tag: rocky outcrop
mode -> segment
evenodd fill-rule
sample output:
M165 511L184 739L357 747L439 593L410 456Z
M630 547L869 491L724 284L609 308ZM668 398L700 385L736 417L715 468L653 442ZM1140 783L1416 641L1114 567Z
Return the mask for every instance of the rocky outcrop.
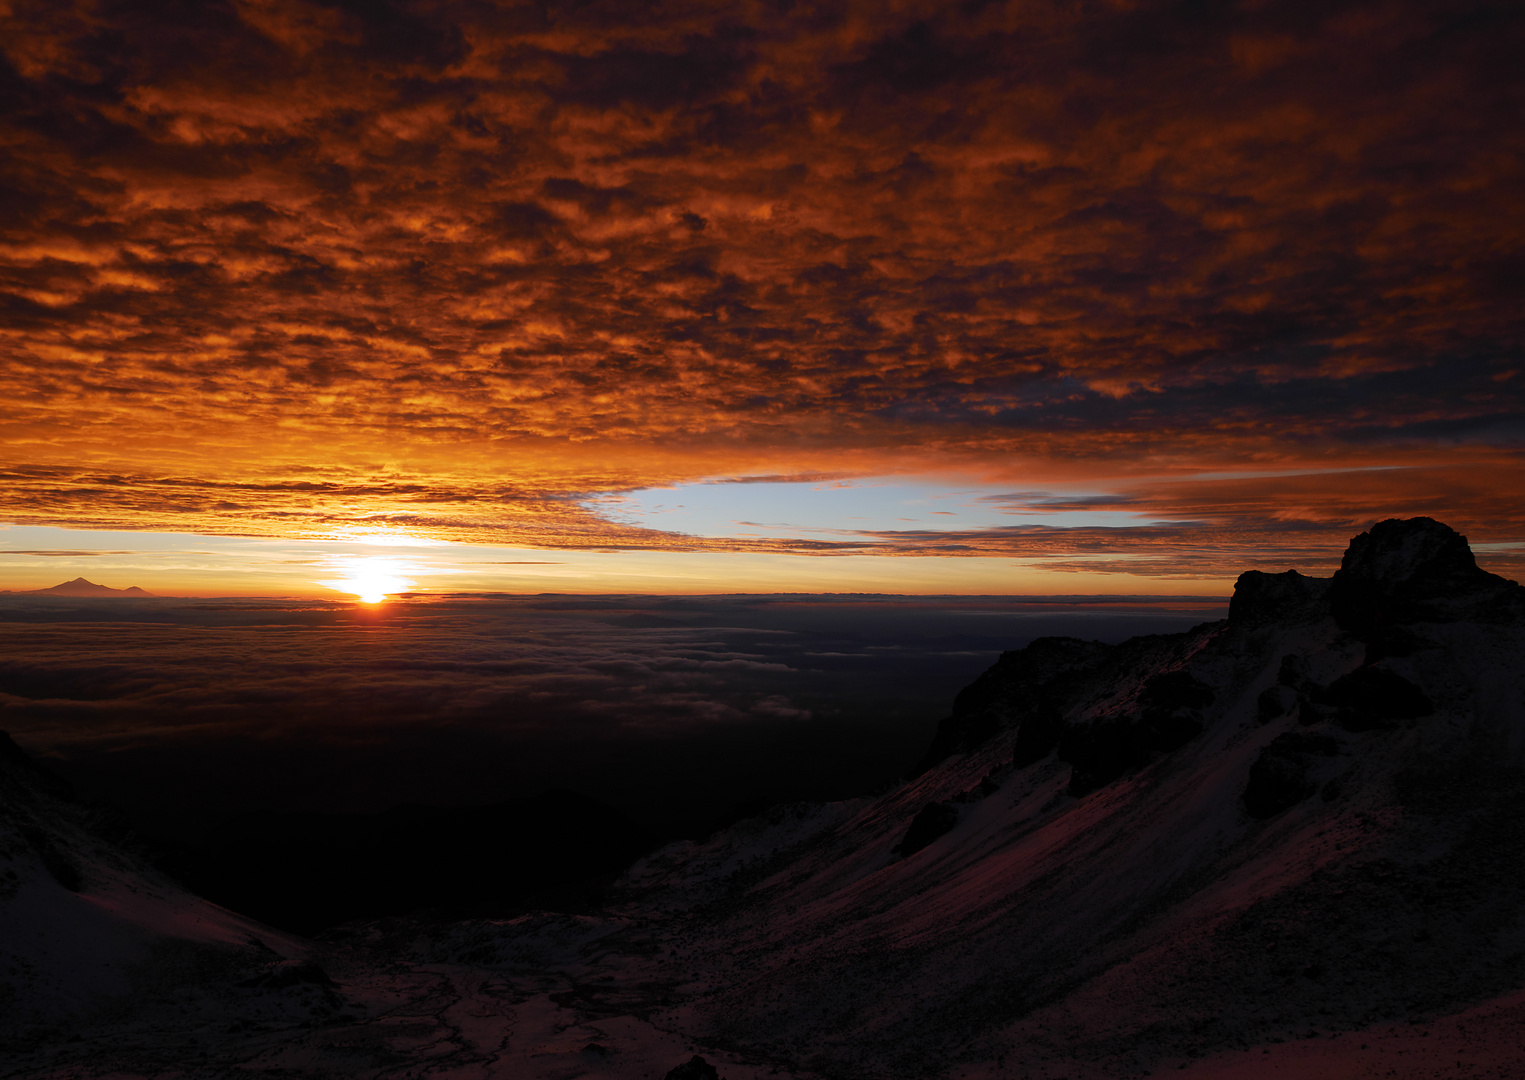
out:
M1250 572L1240 577L1228 620L1114 645L1051 637L1005 655L961 695L916 776L897 789L819 818L813 836L781 825L776 853L748 834L752 861L724 895L712 891L720 869L736 866L735 844L723 836L637 878L650 902L672 905L693 877L716 956L746 956L747 974L693 1006L715 1040L788 1055L807 1047L821 1072L851 1074L865 1061L884 1075L1049 1074L1058 1060L1078 1076L1145 1074L1168 1060L1464 1006L1525 983L1525 837L1516 824L1525 800L1525 627L1519 586L1477 568L1459 535L1428 519L1381 523L1357 538L1334 579Z
M944 721L915 775L919 775L954 753L970 753L1004 730L1012 735L1012 766L1023 769L1052 755L1073 766L1070 794L1083 795L1149 763L1155 756L1177 750L1202 731L1201 710L1212 703L1216 692L1184 668L1156 672L1134 685L1124 698L1101 710L1089 710L1097 686L1164 655L1185 657L1217 628L1211 623L1187 633L1139 638L1120 646L1061 637L1039 638L1023 649L1002 654L1000 661L957 697L953 715Z
M1285 624L1315 620L1327 614L1325 602L1330 583L1328 579L1310 578L1290 569L1280 574L1270 574L1258 571L1247 571L1238 578L1230 605L1229 620L1236 625L1249 626L1277 623Z
M1426 516L1403 521L1392 519L1378 523L1353 539L1329 588L1330 612L1341 628L1364 640L1374 640L1391 629L1415 623L1482 622L1518 622L1525 618L1525 588L1479 568L1464 535Z
M681 1064L668 1071L664 1080L721 1080L717 1068L701 1056L695 1055L687 1062Z
M1030 764L1049 754L1057 744L1063 727L1062 712L1073 693L1112 652L1112 645L1067 637L1043 637L1021 649L1003 653L995 665L957 695L951 715L940 723L931 745L912 775L920 775L954 753L971 751L987 743L1000 730L1015 728L1019 734L1016 754L1020 765Z
M1142 684L1133 706L1084 724L1072 724L1065 729L1058 746L1057 758L1074 766L1068 791L1073 796L1083 796L1131 771L1145 766L1157 755L1176 751L1203 731L1202 710L1214 700L1215 692L1184 669L1155 674Z
M1383 661L1407 657L1425 646L1415 625L1466 620L1508 624L1525 622L1525 588L1478 568L1464 536L1429 518L1384 521L1354 539L1333 579L1310 578L1292 569L1278 574L1248 571L1238 577L1226 624L1112 646L1070 638L1043 638L1007 654L958 696L913 777L953 755L975 751L1004 731L1011 737L1013 766L1024 769L1052 755L1073 767L1067 792L1079 798L1145 767L1160 756L1180 749L1203 731L1202 710L1212 703L1215 691L1184 667L1157 672L1103 707L1096 707L1096 686L1161 663L1161 655L1189 656L1206 636L1228 629L1240 634L1314 627L1331 622L1366 650L1361 666L1333 674L1309 669L1309 658L1293 653L1282 658L1277 681L1257 694L1254 716L1267 724L1295 713L1304 726L1331 721L1349 732L1384 730L1430 714L1434 707L1423 690Z
M1314 689L1311 696L1315 705L1325 708L1311 712L1313 717L1326 716L1347 730L1355 732L1393 728L1402 722L1430 715L1434 710L1434 705L1422 689L1410 680L1383 666L1368 664L1338 678L1326 687Z

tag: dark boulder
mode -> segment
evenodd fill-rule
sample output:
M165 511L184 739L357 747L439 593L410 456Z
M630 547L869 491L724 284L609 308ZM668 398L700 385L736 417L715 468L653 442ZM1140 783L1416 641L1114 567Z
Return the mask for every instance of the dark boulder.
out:
M1430 715L1434 710L1434 705L1421 688L1394 672L1380 667L1366 666L1344 675L1313 695L1316 703L1333 709L1333 720L1346 730L1357 732L1392 728L1400 721Z
M950 831L957 825L959 818L958 810L950 803L932 803L922 808L912 821L903 839L893 850L902 856L907 857L923 849Z
M690 1060L675 1067L666 1074L665 1080L720 1080L717 1068L709 1063L702 1057L695 1054Z
M1310 675L1308 659L1304 656L1296 654L1288 654L1283 657L1279 666L1277 682L1305 694L1316 687Z
M1139 697L1143 718L1143 739L1147 750L1169 753L1179 748L1202 732L1202 718L1198 710L1207 708L1215 699L1215 692L1186 671L1172 671L1155 676L1146 683Z
M1309 732L1289 732L1276 737L1261 752L1251 767L1248 783L1242 798L1251 817L1265 819L1276 815L1314 794L1319 788L1313 777L1313 757L1318 756L1332 756L1339 752L1339 744L1333 737Z
M1311 702L1306 700L1300 700L1298 706L1298 724L1307 727L1315 726L1323 722L1327 718L1322 710Z
M295 986L309 985L323 987L331 987L336 985L324 969L313 960L283 960L272 965L264 972L236 984L243 987L265 989L282 989Z

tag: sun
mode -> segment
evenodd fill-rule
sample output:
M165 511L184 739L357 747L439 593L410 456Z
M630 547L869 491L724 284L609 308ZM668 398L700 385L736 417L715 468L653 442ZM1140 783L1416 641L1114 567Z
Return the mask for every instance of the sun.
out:
M336 579L320 582L323 586L354 595L364 604L373 605L383 603L390 595L409 590L415 582L401 575L404 567L392 560L350 556L335 567L342 576Z

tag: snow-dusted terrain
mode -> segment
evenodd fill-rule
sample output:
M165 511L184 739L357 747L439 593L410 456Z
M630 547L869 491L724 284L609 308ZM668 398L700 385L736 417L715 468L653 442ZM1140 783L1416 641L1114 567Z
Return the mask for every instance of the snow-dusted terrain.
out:
M1052 638L1007 655L961 695L918 776L875 798L776 808L708 839L654 852L629 870L601 913L448 924L402 919L351 927L305 947L182 894L92 832L84 814L7 759L0 940L13 993L6 1076L358 1076L657 1077L699 1052L729 1077L1086 1077L1143 1075L1167 1067L1188 1077L1525 1076L1525 589L1477 569L1462 537L1429 519L1383 522L1355 539L1334 580L1249 573L1240 578L1229 620L1114 646Z

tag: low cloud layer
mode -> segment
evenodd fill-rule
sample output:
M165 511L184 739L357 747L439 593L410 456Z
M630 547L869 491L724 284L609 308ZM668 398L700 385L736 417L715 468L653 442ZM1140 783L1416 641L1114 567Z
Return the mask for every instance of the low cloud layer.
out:
M86 793L120 803L157 830L191 836L225 814L248 810L377 810L409 800L459 806L568 786L609 800L659 822L691 820L755 799L841 797L890 779L916 761L957 691L1007 649L1045 632L1114 638L1185 626L1222 613L1220 601L1023 602L972 598L470 598L396 603L380 609L312 603L281 604L0 598L0 728L74 778Z

